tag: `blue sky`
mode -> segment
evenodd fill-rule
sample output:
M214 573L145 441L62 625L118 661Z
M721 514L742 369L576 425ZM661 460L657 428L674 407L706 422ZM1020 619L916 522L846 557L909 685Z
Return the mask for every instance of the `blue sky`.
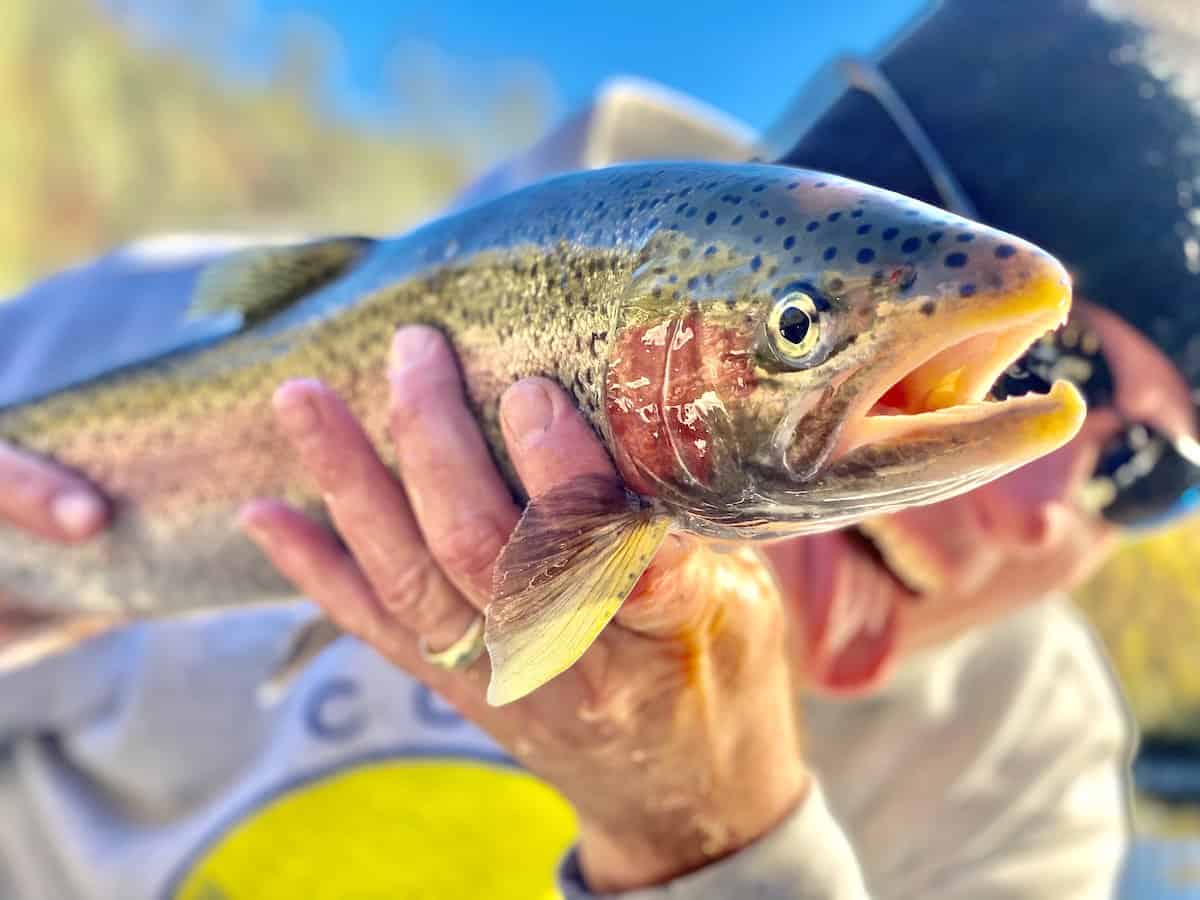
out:
M333 90L341 106L354 112L369 115L374 100L384 88L387 59L409 40L437 47L459 66L486 72L489 66L533 60L549 74L562 105L574 106L607 76L618 73L641 74L696 95L758 127L769 125L809 74L837 51L874 49L896 27L909 20L919 4L913 0L849 0L838 4L769 0L746 3L695 0L685 3L653 3L646 0L609 0L599 3L538 0L518 4L464 0L398 0L256 0L251 35L264 36L290 12L321 18L339 37L344 58ZM244 41L239 52L249 58L264 41Z

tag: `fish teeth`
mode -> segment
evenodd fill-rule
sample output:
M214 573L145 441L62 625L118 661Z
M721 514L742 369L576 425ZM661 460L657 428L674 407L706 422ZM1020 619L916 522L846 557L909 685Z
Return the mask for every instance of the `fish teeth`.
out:
M931 559L924 548L886 518L877 518L859 522L857 528L871 541L895 576L909 589L918 594L933 593L942 590L944 577L935 560Z

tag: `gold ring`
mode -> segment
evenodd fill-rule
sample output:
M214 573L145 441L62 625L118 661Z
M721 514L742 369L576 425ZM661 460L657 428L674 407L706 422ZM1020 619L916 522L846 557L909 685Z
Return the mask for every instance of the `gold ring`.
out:
M484 618L477 614L461 636L446 648L438 651L432 651L423 637L418 640L418 648L423 660L445 671L453 671L467 668L478 659L485 647L484 636Z

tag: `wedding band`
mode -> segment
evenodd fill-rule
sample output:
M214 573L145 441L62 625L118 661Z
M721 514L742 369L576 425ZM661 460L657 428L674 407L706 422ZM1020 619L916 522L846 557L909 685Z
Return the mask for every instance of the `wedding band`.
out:
M445 671L453 671L467 668L478 659L485 647L484 636L484 618L477 614L461 636L445 649L438 651L432 651L423 637L418 639L418 648L423 660Z

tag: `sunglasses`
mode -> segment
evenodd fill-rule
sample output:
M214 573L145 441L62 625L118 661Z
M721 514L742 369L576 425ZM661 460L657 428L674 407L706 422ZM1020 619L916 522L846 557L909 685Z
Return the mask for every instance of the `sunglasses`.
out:
M1165 527L1200 509L1200 443L1189 437L1173 438L1148 423L1122 419L1122 429L1102 446L1096 465L1078 499L1085 509L1122 528L1141 531ZM834 99L850 90L859 90L873 99L891 120L916 155L947 210L968 219L980 220L976 209L918 120L878 66L862 57L848 56L838 59L814 80L797 104L794 116L785 116L775 135L768 134L764 146L788 149L792 138L813 120L811 110L831 106ZM1115 393L1112 372L1097 334L1076 318L1035 344L997 382L991 391L996 400L1033 392L1048 393L1053 382L1063 378L1078 387L1090 408L1114 408Z

